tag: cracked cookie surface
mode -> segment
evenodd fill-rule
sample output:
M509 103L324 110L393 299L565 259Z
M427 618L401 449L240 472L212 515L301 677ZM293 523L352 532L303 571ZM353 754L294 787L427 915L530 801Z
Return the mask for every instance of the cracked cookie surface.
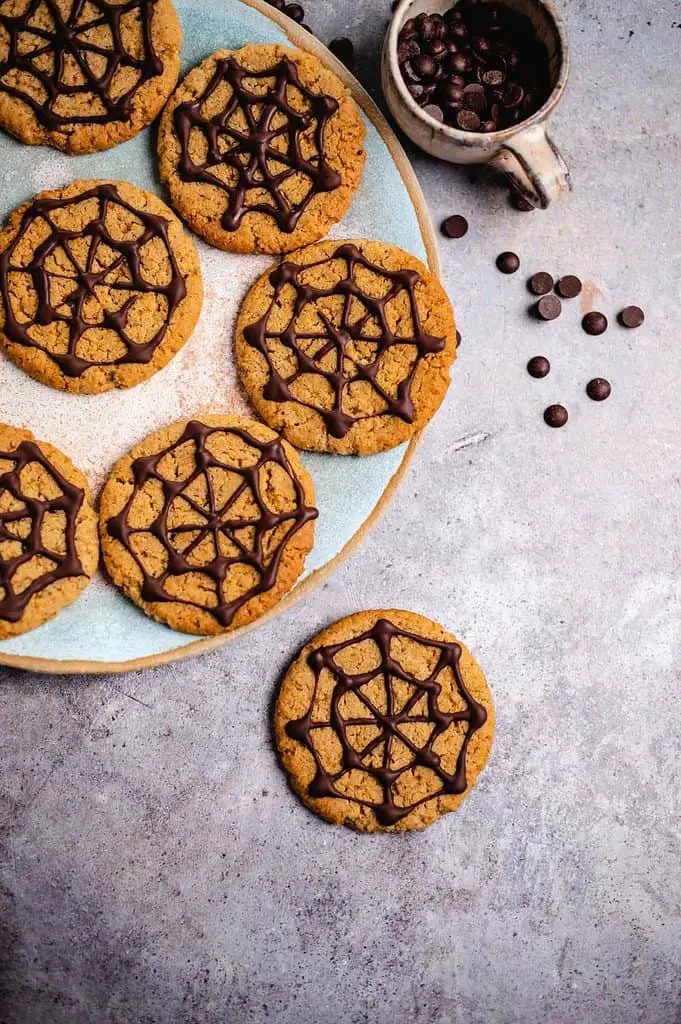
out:
M99 557L99 547L96 516L92 507L86 478L64 454L46 442L37 441L29 431L0 423L0 640L22 634L39 626L77 599L96 571Z
M177 630L200 635L221 634L256 619L276 604L293 586L313 545L316 514L313 483L293 448L265 425L236 416L207 416L177 423L146 438L115 465L101 498L100 531L104 560L112 581L147 614Z
M197 250L176 216L158 197L124 182L76 181L62 189L41 193L12 213L0 239L0 344L23 370L47 385L72 392L90 393L134 386L163 368L188 339L200 314L203 291Z
M285 253L322 237L345 213L361 179L365 156L363 145L365 131L360 112L345 85L314 56L278 45L248 45L237 51L220 50L188 73L166 106L160 124L158 146L160 173L176 209L194 231L216 247L238 252L257 253Z
M236 356L242 381L259 415L298 448L344 454L370 454L395 447L426 425L441 404L450 382L450 367L456 356L456 328L449 299L437 278L415 257L387 243L366 240L326 241L291 254L254 284L242 304L237 323Z

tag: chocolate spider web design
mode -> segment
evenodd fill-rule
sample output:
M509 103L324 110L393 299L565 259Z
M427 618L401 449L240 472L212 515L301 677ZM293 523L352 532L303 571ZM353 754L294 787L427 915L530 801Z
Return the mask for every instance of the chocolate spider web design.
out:
M263 389L263 398L276 402L293 402L315 411L321 416L330 435L341 440L356 422L381 416L394 415L408 423L413 423L416 414L411 395L411 387L420 359L445 349L445 339L433 337L422 330L415 292L421 276L413 269L390 271L368 260L354 244L344 243L329 257L303 266L284 260L270 275L273 294L269 308L260 320L244 328L244 340L264 356L269 370L269 378ZM391 395L377 380L386 353L394 346L414 346L418 353L408 372L398 384L396 395ZM298 333L294 325L307 305L332 296L342 297L343 301L340 323L336 324L319 309L318 314L325 327L324 331ZM344 406L348 388L355 381L368 382L387 407L380 413L349 414ZM292 393L291 386L302 374L315 374L324 378L333 393L333 404L330 409ZM302 283L300 275L334 260L343 260L346 264L346 276L332 287L324 288ZM413 333L406 336L397 335L390 327L387 316L387 307L404 290L408 295ZM282 292L288 285L296 289L291 319L283 331L274 332L267 329L270 316L279 305ZM377 298L364 291L355 280L356 267L362 267L387 280L390 287L384 296ZM296 367L289 376L283 376L275 366L270 345L275 340L295 357ZM356 343L367 343L377 348L370 362L363 362L349 353L348 347ZM365 313L356 320L349 319L354 301L364 306ZM335 352L335 363L331 369L322 369L321 362L330 352ZM378 324L381 335L375 336L364 332L371 321ZM311 353L301 346L300 340L313 347L318 346Z
M227 628L240 608L254 597L271 589L276 581L282 556L290 540L304 525L318 516L317 509L306 505L303 485L292 468L280 437L269 441L260 441L244 429L236 427L211 427L196 421L190 421L178 440L158 453L136 459L132 464L134 487L122 510L107 522L108 535L124 546L136 563L142 574L141 598L148 602L175 602L195 607L212 615L222 628ZM260 483L260 471L269 464L276 464L286 472L294 487L295 507L289 512L274 513L265 502ZM217 606L209 607L198 602L168 594L165 586L169 578L190 574L206 575L214 583ZM251 467L240 467L220 460L206 448L206 441L215 433L231 434L261 454ZM132 528L127 520L135 496L150 479L161 483L164 499L162 508L151 524L142 528ZM158 576L152 576L131 546L131 537L147 532L160 541L168 557L167 568ZM196 465L190 476L182 481L170 481L158 470L161 460L187 442L194 443ZM237 598L228 601L223 591L231 567L238 564L249 566L258 574L260 580ZM243 479L223 505L218 508L209 473L210 467L240 475ZM168 518L172 504L178 496L205 522L169 527ZM225 518L239 499L249 492L258 511L256 516ZM189 557L209 535L213 540L215 556L208 564L189 562ZM184 492L203 474L205 478L208 507L204 508ZM267 534L288 522L289 527L270 553L265 554L264 545ZM173 539L186 533L197 533L181 552L174 546ZM221 534L236 547L238 555L225 555L220 553ZM238 532L253 527L253 540L251 548L238 536Z
M169 222L164 218L136 208L123 199L114 185L102 184L67 199L51 198L36 199L24 213L20 227L11 243L0 255L0 286L5 312L3 332L10 341L42 351L69 377L77 378L94 366L112 366L149 363L165 335L169 324L180 303L186 297L186 286L169 241ZM140 294L149 293L165 296L168 306L164 322L151 339L145 342L136 342L126 331L128 317ZM88 329L111 329L126 347L126 354L107 362L98 362L82 358L77 351L79 343ZM169 284L151 284L144 279L141 270L141 249L157 237L162 240L171 268ZM37 309L34 320L18 320L12 305L10 274L22 274L29 277L37 298ZM122 241L113 237L105 224L112 203L119 205L141 222L143 229L139 237L131 241ZM57 226L52 219L52 213L93 199L98 200L98 214L79 230L71 230ZM106 310L101 303L102 319L93 323L84 318L84 302L93 295L98 300L97 287L129 294L117 311ZM68 347L64 354L46 350L30 333L30 328L47 326L55 322L67 324L69 334ZM23 266L12 262L17 248L35 220L42 220L49 228L49 235L38 244L29 262ZM44 263L57 251L63 252L73 269L73 275L47 270ZM50 297L50 279L73 281L74 289L54 305ZM94 270L98 249L102 243L120 255L102 270ZM69 242L88 237L92 239L84 267L73 254ZM108 280L109 275L117 273L122 267L129 273L129 280ZM65 307L69 313L59 311Z
M74 0L66 18L56 0L29 0L23 13L17 17L4 13L0 2L0 24L8 35L8 55L0 64L0 91L27 104L41 125L52 132L77 124L103 124L127 120L130 116L132 99L143 83L163 73L163 62L154 50L151 29L151 21L156 0L131 0L118 4L100 0ZM99 100L105 109L103 113L61 115L54 109L62 98L88 95ZM140 26L143 57L137 58L126 49L123 41L121 18L132 12L137 12ZM18 85L2 80L11 71L18 71L31 76L45 92L45 99L39 101ZM119 71L127 68L140 72L136 82L116 99L108 94ZM99 45L82 36L102 25L110 30L112 42L111 47ZM71 84L64 81L68 56L76 64L82 77L82 82ZM54 27L50 29L30 24L42 8L47 11ZM51 73L36 65L35 61L47 54L53 54L54 65ZM22 35L29 35L42 41L33 49L22 53ZM93 57L106 59L105 69L98 75L92 69L88 60ZM85 11L93 8L98 12L97 16L81 20Z
M0 619L12 623L18 622L32 597L53 583L66 578L86 575L76 549L76 529L78 516L84 500L83 490L67 481L35 443L23 440L12 453L0 451L0 463L7 461L12 462L12 469L0 473L0 498L5 492L22 504L22 508L0 511L0 542L18 543L22 546L20 554L10 557L0 555ZM20 476L23 470L32 463L38 463L58 486L62 494L53 498L41 499L23 494ZM42 537L45 518L49 513L64 513L66 521L64 553L57 552L46 546ZM17 571L34 558L41 556L55 564L17 593L12 581ZM25 520L30 520L30 532L23 538L14 532Z
M487 720L487 711L469 693L462 679L459 666L461 647L455 642L441 642L409 632L384 619L379 619L371 629L346 641L317 648L308 656L308 663L316 678L309 710L301 718L288 722L285 728L287 735L306 746L315 760L316 772L307 789L308 795L315 798L329 797L345 799L372 809L379 823L386 827L393 826L419 806L442 795L461 794L466 790L466 756L471 737ZM422 681L406 671L390 654L391 641L396 638L405 638L440 651L437 663L429 677ZM395 802L394 787L404 773L418 767L428 768L442 783L441 789L405 806ZM338 653L367 640L375 641L380 653L380 664L373 670L354 674L344 671L335 660ZM440 756L433 749L436 740L454 723L468 723L453 775L442 768ZM382 787L383 799L379 802L352 796L338 789L338 782L353 769L368 773ZM334 773L327 771L315 747L312 736L314 730L333 728L341 747L341 769ZM466 711L445 712L438 707L438 698L442 689L437 677L446 668L451 668L459 694L466 705ZM325 669L333 674L334 681L328 720L314 720L313 714L321 673ZM349 740L347 729L353 726L378 727L378 734L358 750ZM341 698L351 692L367 709L366 717L344 717L340 708ZM403 727L412 723L432 724L433 728L424 744L417 743L404 733ZM362 689L377 679L382 679L385 695L385 712L381 711ZM393 740L398 740L413 754L409 762L395 769L391 763ZM398 711L393 678L406 683L415 690ZM382 743L383 749L380 765L367 764L367 760ZM425 695L428 714L411 713Z
M338 103L333 97L314 93L303 85L294 62L285 57L271 68L260 71L249 71L229 57L218 60L212 78L198 99L178 104L174 112L174 125L180 145L178 172L184 181L209 183L227 194L229 203L221 218L222 227L228 231L235 231L247 213L256 212L272 216L284 233L293 232L302 214L316 194L332 191L341 184L341 177L324 158L324 137L326 125L338 108ZM202 108L223 82L228 83L232 91L224 109L210 118L202 114ZM292 202L282 189L285 183L295 174L304 174L311 186L300 202ZM207 156L203 163L195 163L189 151L191 133L197 129L202 132L207 146ZM307 112L296 111L287 98L288 86L294 86L310 105ZM245 83L247 79L256 80L274 79L274 84L264 95L253 92ZM304 158L301 146L303 136L311 130L314 136L316 155ZM236 184L229 184L210 169L221 165L229 167L236 173ZM248 203L248 192L255 189L267 191L271 199L269 203L262 200ZM238 113L242 115L247 125L246 131L232 123ZM278 112L286 117L285 125L274 127L273 120ZM279 150L272 145L279 138L286 138L286 149ZM277 171L272 168L275 163L283 169Z

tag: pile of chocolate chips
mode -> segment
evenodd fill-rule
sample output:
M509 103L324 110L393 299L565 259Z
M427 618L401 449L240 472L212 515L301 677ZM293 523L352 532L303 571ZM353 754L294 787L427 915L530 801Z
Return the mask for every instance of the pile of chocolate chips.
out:
M492 132L512 126L527 118L544 104L550 92L550 75L547 48L537 39L530 18L502 4L473 0L461 0L444 14L422 14L405 22L398 39L399 66L408 90L417 103L432 117L456 128L476 132Z

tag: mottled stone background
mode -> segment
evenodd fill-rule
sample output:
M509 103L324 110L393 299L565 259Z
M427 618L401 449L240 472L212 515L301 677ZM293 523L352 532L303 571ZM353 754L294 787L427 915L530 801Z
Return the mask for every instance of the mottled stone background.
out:
M452 389L396 499L373 534L324 587L269 626L199 660L117 678L43 678L0 669L0 836L3 860L0 893L0 1020L5 1024L128 1024L276 1022L286 1024L679 1024L681 1017L679 678L681 583L679 370L681 268L679 196L681 4L667 0L563 1L574 51L574 77L553 129L573 171L575 191L567 204L546 213L521 214L508 207L505 189L487 173L477 176L412 155L435 220L453 211L466 214L472 227L464 240L441 243L444 274L464 338ZM396 604L433 616L461 635L485 668L497 700L498 730L490 766L462 811L419 835L369 838L329 827L307 812L289 792L272 750L267 712L277 678L289 658L314 630L355 609ZM577 273L603 291L597 303L614 323L602 338L590 339L580 331L578 302L568 303L560 320L543 326L527 319L524 277L537 269ZM307 21L323 39L347 33L358 43L358 74L374 90L388 2L309 0ZM628 333L614 325L616 310L631 301L647 309L645 328ZM612 379L614 396L601 407L588 401L583 386L596 373ZM563 400L571 412L567 429L552 432L541 423L542 408ZM522 273L507 279L494 270L494 256L508 247L522 255ZM530 380L523 366L537 352L550 356L555 372L542 382Z

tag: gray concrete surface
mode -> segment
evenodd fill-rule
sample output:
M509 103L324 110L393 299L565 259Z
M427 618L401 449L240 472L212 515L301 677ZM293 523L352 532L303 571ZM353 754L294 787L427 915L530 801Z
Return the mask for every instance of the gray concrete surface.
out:
M41 678L2 670L0 689L2 887L0 891L0 1020L8 1024L141 1024L277 1022L283 1024L679 1024L681 1017L680 801L681 469L678 372L681 331L679 2L566 0L576 73L553 130L574 171L575 193L564 208L523 215L507 207L505 192L494 180L415 158L435 221L453 211L470 217L468 237L441 245L445 280L458 309L464 341L451 392L397 498L371 537L324 588L260 632L200 660L120 678ZM319 627L355 609L395 603L431 615L460 633L487 671L498 705L498 732L490 766L461 812L412 837L364 837L323 825L290 795L271 748L267 709L278 675L292 653ZM647 326L630 334L614 326L599 340L582 334L574 302L554 325L529 322L522 276L504 278L494 270L494 256L506 247L521 253L524 271L577 272L603 290L599 304L609 316L630 301L647 309ZM344 32L358 40L360 74L373 85L388 0L355 5L309 0L308 21L324 39ZM613 398L601 407L587 401L582 388L594 373L613 380ZM552 433L540 420L543 406L557 399L570 407L569 427ZM541 383L523 370L528 356L549 355L556 371Z

